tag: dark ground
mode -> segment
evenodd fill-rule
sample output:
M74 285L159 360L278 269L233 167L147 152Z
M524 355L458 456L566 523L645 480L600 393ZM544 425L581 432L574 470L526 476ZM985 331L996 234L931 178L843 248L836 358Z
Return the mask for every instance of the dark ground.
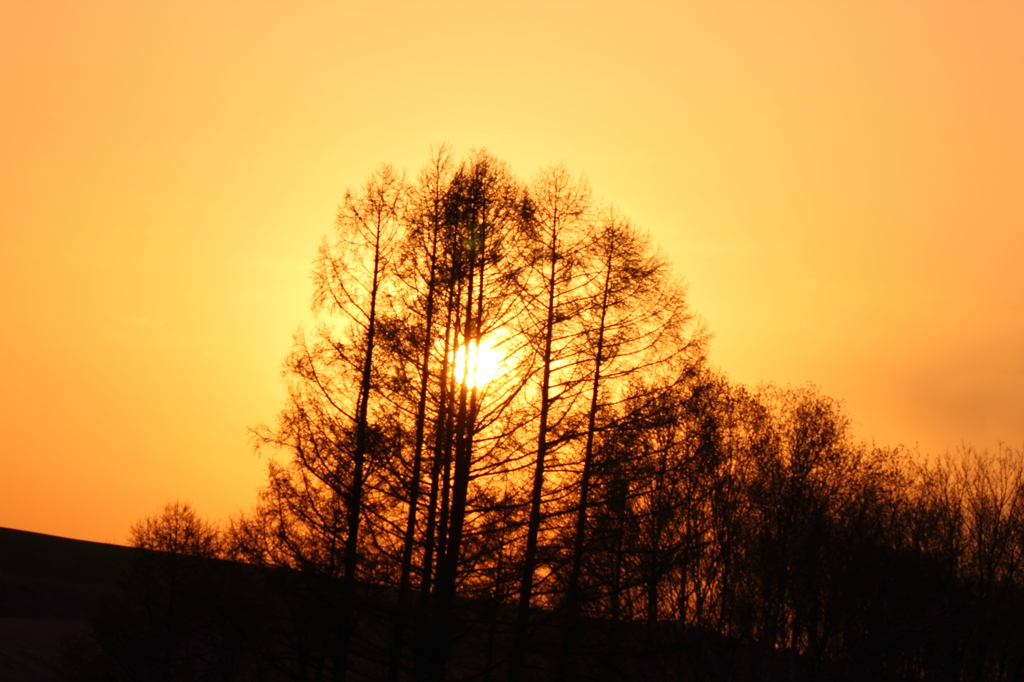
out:
M62 653L71 642L91 637L91 621L102 599L117 589L132 567L139 550L121 546L70 539L0 527L0 680L7 682L59 680Z

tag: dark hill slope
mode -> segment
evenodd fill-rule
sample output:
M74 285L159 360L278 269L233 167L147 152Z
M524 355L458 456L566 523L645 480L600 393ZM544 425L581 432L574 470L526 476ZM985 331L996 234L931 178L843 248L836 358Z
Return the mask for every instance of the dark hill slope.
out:
M0 527L0 679L11 682L23 680L54 680L58 678L62 647L67 640L89 638L91 630L90 622L103 599L116 590L130 571L139 550L121 546L77 540Z

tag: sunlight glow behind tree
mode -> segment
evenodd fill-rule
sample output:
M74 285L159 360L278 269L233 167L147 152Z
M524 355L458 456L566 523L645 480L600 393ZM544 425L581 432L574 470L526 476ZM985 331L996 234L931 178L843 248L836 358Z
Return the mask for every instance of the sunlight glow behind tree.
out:
M460 384L466 380L468 388L480 388L487 384L504 373L507 369L504 356L489 338L484 338L479 342L472 340L455 351L453 361L455 377ZM467 368L467 353L469 364Z

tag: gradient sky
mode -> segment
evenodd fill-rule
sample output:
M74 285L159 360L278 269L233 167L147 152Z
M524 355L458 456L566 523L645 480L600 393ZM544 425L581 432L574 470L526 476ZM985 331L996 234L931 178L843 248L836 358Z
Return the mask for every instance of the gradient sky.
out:
M220 520L252 503L266 467L252 452L246 428L272 421L285 396L279 368L296 327L307 317L311 259L347 186L358 186L381 161L417 172L433 144L448 141L458 153L484 146L524 177L560 161L653 235L689 286L692 305L715 334L711 359L736 381L817 386L844 401L863 437L938 453L963 443L1024 445L1024 3L991 0L698 2L301 2L0 0L0 526L123 543L130 523L175 499L189 500L205 516Z

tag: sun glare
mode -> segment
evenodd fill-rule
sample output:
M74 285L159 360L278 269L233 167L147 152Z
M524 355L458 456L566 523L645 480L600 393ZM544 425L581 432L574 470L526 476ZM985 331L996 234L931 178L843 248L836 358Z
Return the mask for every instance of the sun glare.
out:
M460 347L456 352L454 360L455 377L461 383L465 379L469 387L474 388L481 387L496 378L504 369L504 359L500 351L490 344L487 339L483 339L479 344L475 340ZM467 348L468 350L468 368L467 365Z

